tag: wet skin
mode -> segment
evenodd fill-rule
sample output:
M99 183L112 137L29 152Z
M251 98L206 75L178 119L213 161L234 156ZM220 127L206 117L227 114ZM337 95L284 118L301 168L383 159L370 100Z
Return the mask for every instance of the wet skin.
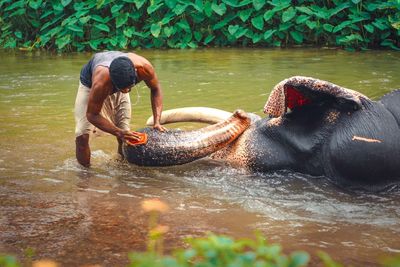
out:
M87 112L86 114L88 121L98 128L117 137L119 154L123 157L122 150L122 144L128 140L139 140L139 136L129 130L124 130L119 128L100 114L103 104L106 98L113 93L113 86L108 67L98 66L93 73L92 81L92 85L89 96ZM162 110L162 90L156 74L153 67L147 59L133 53L129 53L128 56L134 63L137 76L137 82L144 81L151 91L151 101L153 116L155 120L154 129L165 132L166 128L160 125L159 121ZM79 163L87 168L90 164L90 158L89 135L87 134L76 137L76 157ZM121 93L129 93L134 85L121 89Z
M225 161L230 164L256 172L267 172L281 170L290 170L311 175L327 177L336 183L347 186L358 185L368 188L375 189L400 180L400 167L398 163L400 156L400 128L398 123L400 119L400 110L397 105L400 101L400 90L395 91L385 96L379 101L373 101L360 93L323 81L307 77L297 76L283 81L285 86L276 89L284 88L286 100L282 102L279 91L275 91L276 98L267 109L278 113L287 111L279 105L288 105L293 109L276 118L266 118L256 121L232 142L212 155L213 158ZM151 159L157 159L157 154L162 155L167 146L173 152L170 157L175 153L180 153L176 160L170 160L167 165L181 164L192 161L198 158L193 156L191 149L197 146L195 142L182 146L178 141L174 146L168 136L154 138L149 145L142 146L143 157L149 159L140 161L131 155L136 153L134 148L125 149L124 152L130 162L141 165L150 166L164 166ZM221 133L211 133L207 138L211 140L220 138ZM156 152L146 153L156 147ZM178 160L185 157L184 161ZM188 134L184 132L180 135Z

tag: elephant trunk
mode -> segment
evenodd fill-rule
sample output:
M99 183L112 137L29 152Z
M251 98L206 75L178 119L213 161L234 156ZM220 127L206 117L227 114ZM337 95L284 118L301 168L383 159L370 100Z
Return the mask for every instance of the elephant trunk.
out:
M159 132L147 128L142 131L148 133L148 140L147 144L133 146L125 144L123 148L124 155L128 162L138 165L145 166L167 166L184 164L209 155L214 152L226 146L234 140L245 130L250 126L250 119L244 111L238 110L230 117L224 121L193 131L177 131Z
M222 110L214 108L204 107L186 107L182 108L179 108L168 110L163 111L160 119L160 123L164 125L165 124L180 122L196 122L212 124L218 123L227 119L233 114L233 113ZM153 117L151 116L146 123L148 126L152 126L154 122L153 121Z

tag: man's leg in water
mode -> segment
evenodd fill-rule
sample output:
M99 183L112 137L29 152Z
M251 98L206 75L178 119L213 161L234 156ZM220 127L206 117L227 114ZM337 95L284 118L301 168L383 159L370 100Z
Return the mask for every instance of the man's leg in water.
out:
M76 144L76 158L79 163L87 168L90 164L90 156L89 137L89 133L93 132L94 126L89 123L86 117L86 113L90 88L87 87L79 83L79 85L75 103L74 116L75 114L75 134L76 138L75 142Z
M90 165L90 156L91 154L89 144L89 134L85 134L78 136L75 141L76 145L76 158L78 162L82 165L86 167L89 167Z

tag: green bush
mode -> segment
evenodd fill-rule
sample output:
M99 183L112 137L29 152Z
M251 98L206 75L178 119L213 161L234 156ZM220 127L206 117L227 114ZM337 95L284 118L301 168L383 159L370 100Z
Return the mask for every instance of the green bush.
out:
M279 245L268 245L261 236L254 240L247 239L235 240L229 237L223 236L210 235L204 238L194 238L188 239L189 248L176 250L172 256L162 256L158 254L150 252L140 253L134 253L130 254L131 263L129 266L134 267L157 266L183 267L192 266L218 266L222 267L231 266L239 267L243 266L259 266L294 267L307 266L309 259L309 255L305 252L295 252L288 256L283 254Z
M267 243L261 235L257 235L256 240L246 239L235 240L230 237L211 234L203 238L191 238L187 240L189 247L185 249L178 249L173 252L171 256L163 256L152 251L148 251L143 253L132 253L129 255L130 261L130 267L230 267L290 267L313 266L318 262L314 261L310 264L310 257L308 253L299 251L294 252L287 256L282 251L280 245ZM342 267L345 266L335 261L327 254L323 252L318 252L319 261L322 263L317 266L334 267ZM391 267L400 267L400 256L384 258L381 265L376 266Z
M27 50L38 48L63 51L74 51L112 49L151 48L195 48L205 46L238 46L283 47L295 45L336 46L348 49L361 49L385 47L396 49L400 46L400 0L269 0L103 0L74 1L70 0L0 0L0 47Z
M2 255L0 252L0 267L18 267L20 266L17 261L15 257L8 255Z
M202 238L191 238L187 240L188 244L188 248L184 249L177 249L169 255L163 255L155 250L149 249L145 252L134 252L129 255L130 262L129 267L230 267L292 267L309 266L310 257L308 253L304 252L293 252L288 256L283 253L279 245L267 243L263 237L257 236L256 240L246 239L235 240L229 237L210 234L206 237ZM323 263L317 266L334 267L342 267L343 265L332 260L328 254L319 251L319 260ZM3 255L0 254L0 267L21 267L14 257ZM383 259L382 267L400 267L400 256ZM52 265L48 265L48 261L35 261L36 266L57 266L56 262L51 261ZM315 265L315 261L310 265Z

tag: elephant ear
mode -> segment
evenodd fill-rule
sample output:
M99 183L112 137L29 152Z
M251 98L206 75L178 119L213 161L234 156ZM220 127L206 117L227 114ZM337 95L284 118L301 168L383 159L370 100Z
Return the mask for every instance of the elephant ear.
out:
M314 104L322 105L326 103L329 104L335 104L344 107L350 107L354 109L359 109L362 105L361 99L369 100L367 97L360 93L353 90L342 87L329 82L309 77L299 76L294 76L284 80L277 84L271 93L267 102L264 107L264 112L272 117L278 117L284 115L288 108L292 110L302 106Z

